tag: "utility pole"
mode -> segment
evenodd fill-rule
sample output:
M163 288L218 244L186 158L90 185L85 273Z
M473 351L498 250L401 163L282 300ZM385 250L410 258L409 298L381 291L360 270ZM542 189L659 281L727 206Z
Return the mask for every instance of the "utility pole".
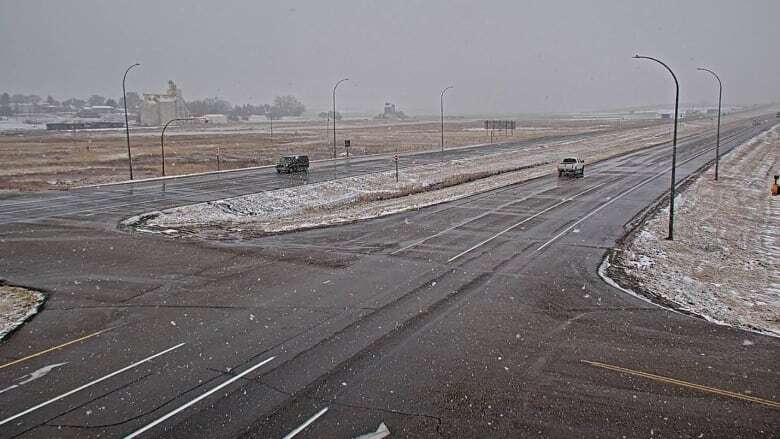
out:
M671 178L670 201L670 205L669 226L667 240L673 240L674 226L674 212L675 192L676 150L677 142L678 120L679 88L679 84L675 74L669 66L663 62L655 58L637 55L632 58L639 59L648 59L657 62L667 69L672 76L674 80L676 88L675 101L675 110L674 121L673 140L672 159Z
M122 84L123 93L124 113L126 128L126 138L127 144L128 160L130 180L133 180L133 172L131 151L130 146L130 142L129 129L127 107L126 90L125 83L128 72L133 68L140 65L139 63L135 63L127 68L124 74Z

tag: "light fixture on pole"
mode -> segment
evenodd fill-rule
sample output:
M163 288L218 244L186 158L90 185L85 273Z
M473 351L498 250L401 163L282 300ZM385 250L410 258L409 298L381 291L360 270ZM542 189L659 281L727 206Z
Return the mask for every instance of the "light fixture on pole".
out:
M705 68L697 68L697 70L709 72L711 74L717 79L719 86L718 114L717 123L716 145L715 172L714 178L716 182L718 180L719 166L719 150L720 130L721 112L722 90L722 83L719 77L716 73L709 69Z
M333 106L333 158L336 159L336 90L339 85L343 82L349 80L349 78L345 78L338 81L335 85L333 89L333 96L332 94L333 100L332 99Z
M637 54L632 58L639 59L646 59L654 61L660 64L668 70L674 80L676 88L675 99L674 123L672 157L671 178L670 201L670 207L669 224L667 240L673 240L674 226L674 212L675 192L676 180L675 182L677 138L678 122L679 86L679 84L675 74L669 66L663 62L655 58L646 56L641 56Z
M124 112L126 131L126 135L128 158L129 172L130 180L133 180L133 172L131 151L130 144L129 127L128 120L127 105L126 90L125 83L128 72L133 68L140 65L139 63L135 63L127 68L124 74L122 84L123 94Z

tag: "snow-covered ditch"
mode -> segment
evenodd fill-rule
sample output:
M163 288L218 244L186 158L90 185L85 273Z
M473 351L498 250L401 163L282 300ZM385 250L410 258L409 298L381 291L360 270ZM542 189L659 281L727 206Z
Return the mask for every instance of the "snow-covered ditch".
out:
M720 162L719 181L714 181L714 169L710 168L700 176L675 199L675 241L665 240L668 224L668 207L656 211L610 255L604 271L625 288L641 294L655 302L686 313L697 315L711 321L780 337L780 231L776 225L780 216L780 197L771 197L769 189L773 175L780 174L780 125L744 144Z
M158 212L149 212L124 220L121 225L139 231L178 236L193 234L210 238L245 237L346 223L390 214L452 200L524 181L554 172L554 165L561 157L573 155L581 157L591 163L644 148L659 142L659 135L668 134L668 126L656 126L615 133L601 134L579 140L557 141L520 151L500 153L472 158L417 166L401 169L398 183L392 168L392 161L388 161L388 171L357 176L173 208ZM689 133L700 130L707 123L699 122L684 125Z
M42 293L18 287L7 285L0 281L0 340L19 326L36 313L46 297Z

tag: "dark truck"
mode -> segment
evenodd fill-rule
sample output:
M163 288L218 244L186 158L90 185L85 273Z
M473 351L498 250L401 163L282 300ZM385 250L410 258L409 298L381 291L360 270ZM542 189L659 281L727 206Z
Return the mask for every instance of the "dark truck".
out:
M584 160L572 157L568 157L561 160L557 168L559 177L564 175L574 177L584 177Z
M281 156L276 166L277 173L307 172L309 167L309 158L305 155L293 155L289 156Z

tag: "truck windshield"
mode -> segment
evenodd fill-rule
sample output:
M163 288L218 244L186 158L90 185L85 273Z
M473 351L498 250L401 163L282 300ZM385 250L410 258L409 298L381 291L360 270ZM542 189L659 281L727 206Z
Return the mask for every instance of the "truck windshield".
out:
M562 163L575 163L578 161L574 158L567 158L563 159Z

